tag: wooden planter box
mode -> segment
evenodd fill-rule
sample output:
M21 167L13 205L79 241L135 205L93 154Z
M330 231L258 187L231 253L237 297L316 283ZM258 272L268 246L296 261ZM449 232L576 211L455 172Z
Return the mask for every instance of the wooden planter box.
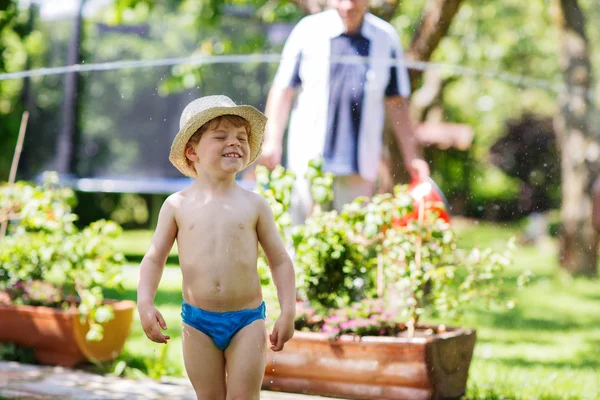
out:
M0 305L0 342L11 342L21 346L34 348L36 360L41 364L56 365L71 367L87 360L106 361L116 358L121 351L130 331L135 305L134 301L120 301L114 302L106 301L114 307L114 319L103 325L104 329L104 340L91 342L85 339L89 326L80 322L79 315L76 309L66 310L44 307L4 305Z
M263 388L270 390L359 399L400 399L404 400L459 399L465 392L468 373L476 338L475 330L453 329L443 333L413 338L369 337L357 338L347 335L337 340L329 340L325 334L296 331L294 336L280 353L268 352Z

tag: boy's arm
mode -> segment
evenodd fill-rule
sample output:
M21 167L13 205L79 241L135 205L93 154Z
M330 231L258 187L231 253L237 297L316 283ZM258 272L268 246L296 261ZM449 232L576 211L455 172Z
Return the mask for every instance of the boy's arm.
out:
M140 267L137 297L137 303L141 321L147 336L153 341L165 343L168 338L162 334L158 328L157 323L164 329L166 329L166 325L162 316L153 306L154 300L162 274L166 260L173 245L177 232L177 227L175 219L175 207L172 202L172 198L170 196L164 203L159 213L158 222L152 241L148 250L144 256Z
M265 253L271 272L274 283L276 287L281 310L281 315L275 326L271 339L273 350L278 351L282 349L285 342L293 336L295 313L295 303L296 295L294 267L281 238L274 220L272 211L267 201L263 198L259 196L259 209L257 227L257 232L259 241Z
M278 297L280 303L282 314L295 315L295 277L293 265L278 231L277 227L275 223L272 211L267 201L261 197L259 201L259 216L257 226L258 239L265 253L272 275L274 283L277 289Z
M177 226L175 220L175 209L169 197L164 203L160 210L156 229L151 243L148 250L142 260L140 270L140 276L138 288L138 303L153 303L154 299L162 274L166 260L173 245L177 232Z

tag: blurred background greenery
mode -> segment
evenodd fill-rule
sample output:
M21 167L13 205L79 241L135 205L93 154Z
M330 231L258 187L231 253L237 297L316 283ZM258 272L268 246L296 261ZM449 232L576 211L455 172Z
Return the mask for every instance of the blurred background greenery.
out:
M451 202L454 213L491 220L514 220L530 213L558 208L561 200L559 161L551 119L558 112L557 93L510 80L500 73L529 76L557 84L561 83L557 27L552 22L552 6L545 0L489 2L463 0L447 32L431 56L431 61L489 72L484 76L441 69L441 89L426 117L470 126L475 133L472 145L467 150L427 148L426 155L432 165L433 176ZM177 130L179 111L192 95L222 93L262 109L277 63L248 62L239 64L182 65L78 73L74 116L73 155L67 172L77 177L108 177L149 179L180 176L163 155ZM290 28L305 12L292 1L242 1L207 0L199 1L89 0L84 2L78 61L82 64L201 55L279 53ZM31 179L45 169L53 169L61 155L56 148L64 123L65 74L0 81L0 138L0 177L7 177L22 111L27 109L31 114L18 178ZM20 2L11 0L0 13L0 71L12 72L25 69L66 65L77 14L76 7L49 15L53 5L44 1ZM101 216L111 217L128 227L150 227L157 209L152 207L152 194L86 193L77 210L84 224ZM400 1L390 20L408 49L420 23L427 0ZM600 64L600 28L591 23L587 26L593 66ZM600 18L600 9L590 0L579 1L588 21ZM511 156L517 152L528 165L527 170L511 168ZM514 140L525 135L535 136L532 141ZM417 90L425 80L421 78L413 89Z

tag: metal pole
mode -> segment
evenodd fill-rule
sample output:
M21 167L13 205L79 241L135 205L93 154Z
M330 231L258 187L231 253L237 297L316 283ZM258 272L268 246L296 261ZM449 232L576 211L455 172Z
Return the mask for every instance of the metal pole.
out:
M65 90L65 95L62 110L62 130L58 138L57 144L56 165L56 170L61 174L67 174L71 173L74 157L76 150L76 140L75 135L76 131L77 111L77 82L78 76L77 72L66 73L64 86ZM69 45L67 65L73 65L79 64L80 56L79 47L81 38L82 14L85 0L80 0L77 14L73 31L73 35Z

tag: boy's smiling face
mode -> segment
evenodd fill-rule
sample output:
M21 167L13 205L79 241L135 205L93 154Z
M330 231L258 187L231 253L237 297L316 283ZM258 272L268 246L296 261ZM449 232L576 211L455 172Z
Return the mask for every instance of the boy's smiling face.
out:
M244 126L237 127L228 121L224 119L215 127L203 133L197 145L193 146L190 150L186 152L186 156L197 165L201 170L219 172L223 172L235 174L245 168L249 161L250 155L250 149L247 130Z

